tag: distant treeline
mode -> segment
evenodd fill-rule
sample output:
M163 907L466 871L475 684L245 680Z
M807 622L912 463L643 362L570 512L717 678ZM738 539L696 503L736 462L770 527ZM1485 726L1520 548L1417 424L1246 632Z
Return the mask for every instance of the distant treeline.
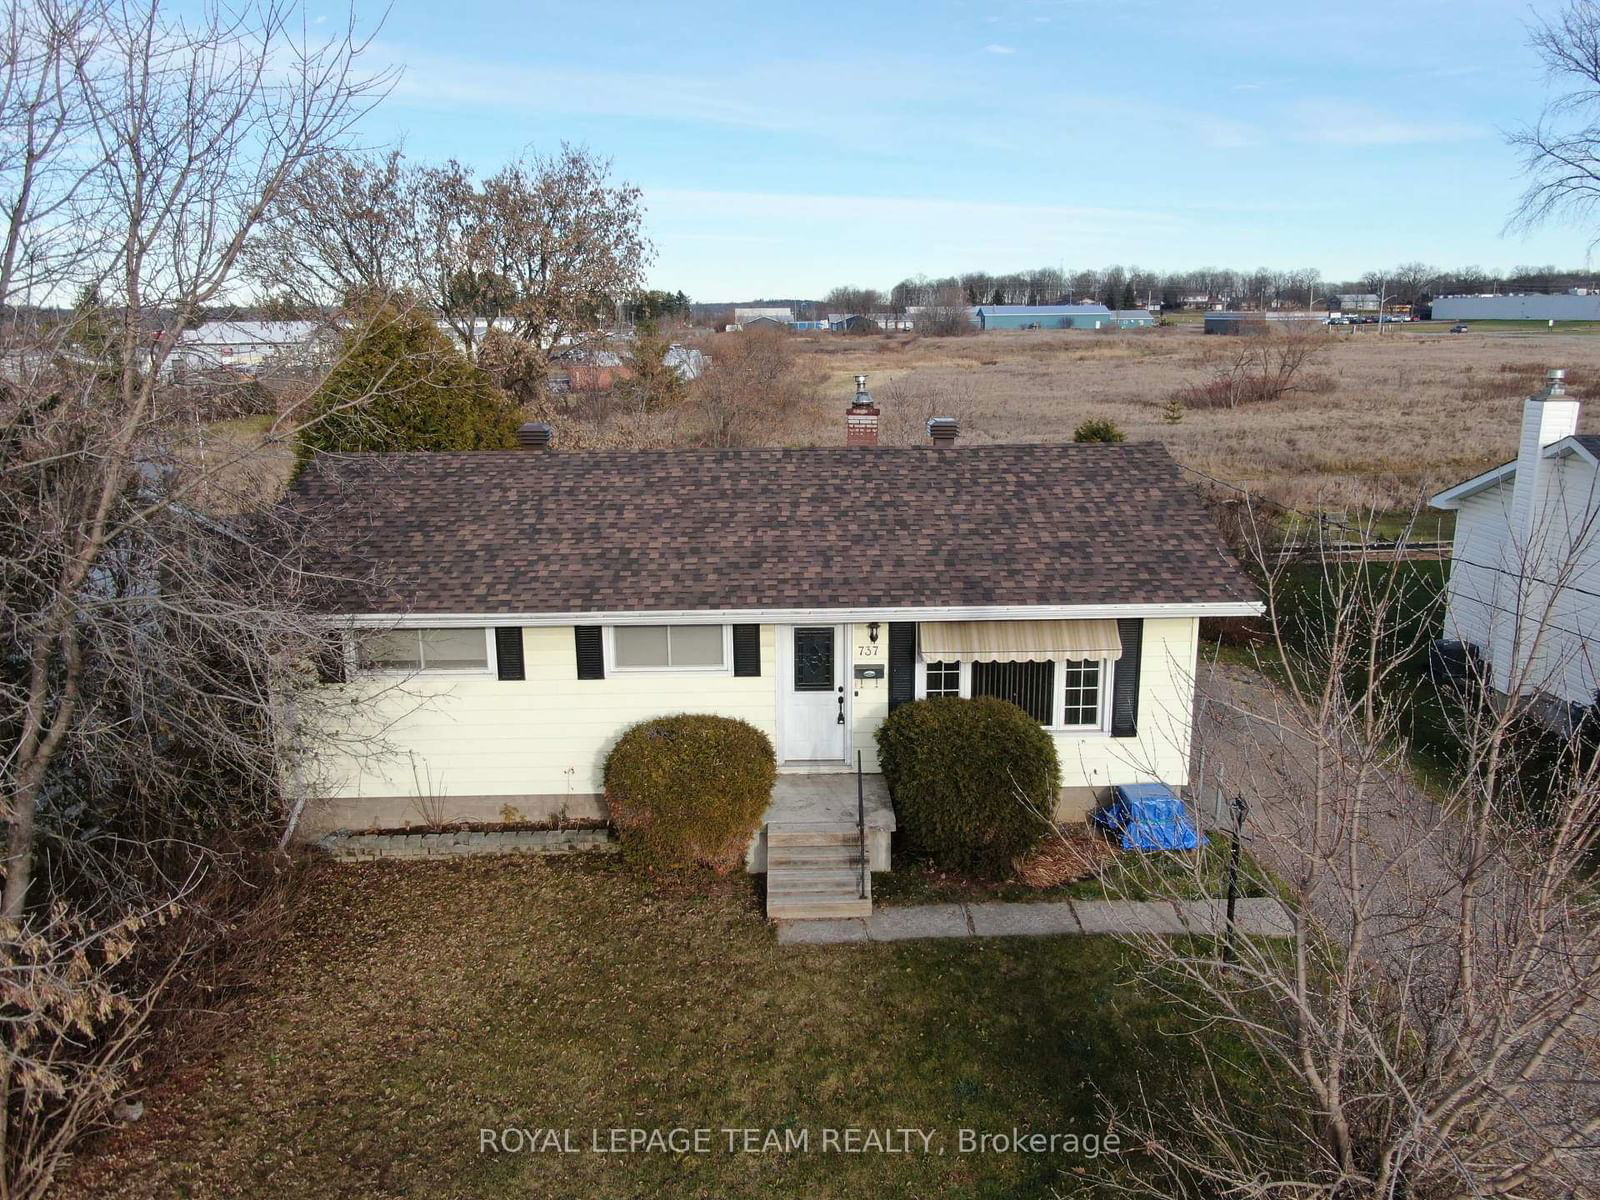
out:
M1219 304L1238 309L1327 307L1330 298L1343 294L1381 294L1395 304L1424 304L1439 295L1503 292L1561 292L1576 287L1597 287L1597 275L1587 268L1564 270L1551 266L1519 266L1505 272L1471 266L1447 269L1420 262L1410 262L1350 279L1326 278L1316 269L1246 271L1209 267L1173 273L1117 265L1077 271L1053 267L999 274L972 272L941 277L919 276L903 280L886 291L852 286L835 288L822 301L760 301L794 306L798 317L821 311L903 311L909 307L946 305L1101 303L1113 308L1159 307L1168 309ZM732 304L695 304L696 315L714 315Z

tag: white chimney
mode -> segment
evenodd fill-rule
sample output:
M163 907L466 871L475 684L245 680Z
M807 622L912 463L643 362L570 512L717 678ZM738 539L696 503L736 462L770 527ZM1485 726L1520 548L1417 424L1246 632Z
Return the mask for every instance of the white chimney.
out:
M1580 406L1578 401L1567 398L1563 384L1565 370L1554 369L1547 372L1547 387L1542 393L1525 400L1512 497L1512 528L1519 546L1529 547L1543 506L1541 477L1546 467L1543 449L1576 433Z
M1502 549L1516 589L1512 619L1513 652L1500 654L1494 664L1495 686L1504 693L1543 685L1542 675L1528 656L1543 643L1538 626L1548 601L1546 579L1550 547L1545 546L1546 537L1563 532L1552 528L1554 510L1546 499L1546 485L1551 463L1544 455L1546 447L1576 434L1580 403L1567 397L1563 385L1565 370L1549 370L1545 390L1525 401L1509 515L1511 542Z

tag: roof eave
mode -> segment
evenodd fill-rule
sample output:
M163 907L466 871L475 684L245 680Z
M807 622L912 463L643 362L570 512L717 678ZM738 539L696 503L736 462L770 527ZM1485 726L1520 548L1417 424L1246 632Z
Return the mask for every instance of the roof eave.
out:
M1502 482L1515 474L1516 460L1512 460L1430 497L1427 503L1431 507L1447 511L1458 509L1460 501L1464 500ZM1569 436L1543 447L1543 458L1555 458L1573 453L1599 469L1600 459L1575 436Z
M629 625L695 622L714 623L856 623L900 621L919 621L1144 618L1148 619L1259 616L1266 610L1262 601L1234 600L1163 603L1044 606L954 606L780 609L743 609L721 608L623 611L400 613L329 614L330 618L354 626L445 627L508 623L526 626L564 626L590 624Z

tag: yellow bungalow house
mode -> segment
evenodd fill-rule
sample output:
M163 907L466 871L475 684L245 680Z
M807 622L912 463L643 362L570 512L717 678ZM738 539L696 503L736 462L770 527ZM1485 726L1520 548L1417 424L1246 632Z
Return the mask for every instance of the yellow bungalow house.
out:
M1119 782L1188 780L1199 619L1260 612L1259 602L1170 457L1157 445L955 445L948 426L926 447L874 446L876 411L863 395L850 412L852 446L834 448L562 452L535 428L524 451L319 456L294 485L289 504L320 523L310 567L331 581L325 605L346 636L339 687L353 690L390 752L331 761L304 808L302 835L443 821L492 822L605 817L601 766L612 743L631 724L657 715L700 711L745 719L772 738L782 772L767 826L750 851L751 870L766 869L769 830L785 824L844 834L857 829L857 761L871 786L863 836L874 869L887 869L894 815L877 770L873 733L892 707L926 695L1002 695L1034 715L1056 738L1065 779L1057 815L1080 819Z

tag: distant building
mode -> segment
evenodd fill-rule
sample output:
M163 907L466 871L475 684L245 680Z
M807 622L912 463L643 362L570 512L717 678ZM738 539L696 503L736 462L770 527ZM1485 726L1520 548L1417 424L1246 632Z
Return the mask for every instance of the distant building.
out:
M766 320L772 323L787 325L795 320L794 310L789 307L735 307L734 312L734 323L743 326L748 326L757 320Z
M167 370L174 374L197 371L230 370L254 374L269 363L276 369L304 368L327 356L323 348L324 324L314 321L211 321L181 332L167 363Z
M1432 301L1431 310L1433 320L1454 321L1469 320L1600 321L1600 294L1560 293L1550 294L1489 295L1440 297Z
M1083 329L1099 329L1115 324L1115 316L1106 306L1097 304L1039 306L1019 305L986 305L974 309L974 318L982 330Z
M1377 311L1380 303L1378 293L1361 293L1359 294L1340 294L1331 298L1330 308L1343 312L1360 311Z
M633 375L620 354L612 350L575 348L552 355L551 390L558 393L593 393L611 391L619 381Z
M705 356L700 350L673 343L663 357L663 363L675 370L682 379L689 381L699 378L703 374L706 364Z
M1206 312L1204 319L1204 334L1236 335L1265 333L1272 329L1319 328L1327 325L1326 314L1312 312L1248 311Z
M1158 324L1157 317L1148 310L1142 309L1133 310L1113 310L1111 315L1118 328L1144 328L1153 327Z
M875 327L880 330L910 330L914 327L911 317L892 312L877 311L865 313L829 313L827 323L828 327L836 332L856 331L864 327Z
M771 329L771 328L786 329L792 325L793 321L773 316L758 316L745 320L736 322L739 330Z
M789 328L796 332L804 332L829 331L830 323L824 319L817 320L797 320L790 323Z

